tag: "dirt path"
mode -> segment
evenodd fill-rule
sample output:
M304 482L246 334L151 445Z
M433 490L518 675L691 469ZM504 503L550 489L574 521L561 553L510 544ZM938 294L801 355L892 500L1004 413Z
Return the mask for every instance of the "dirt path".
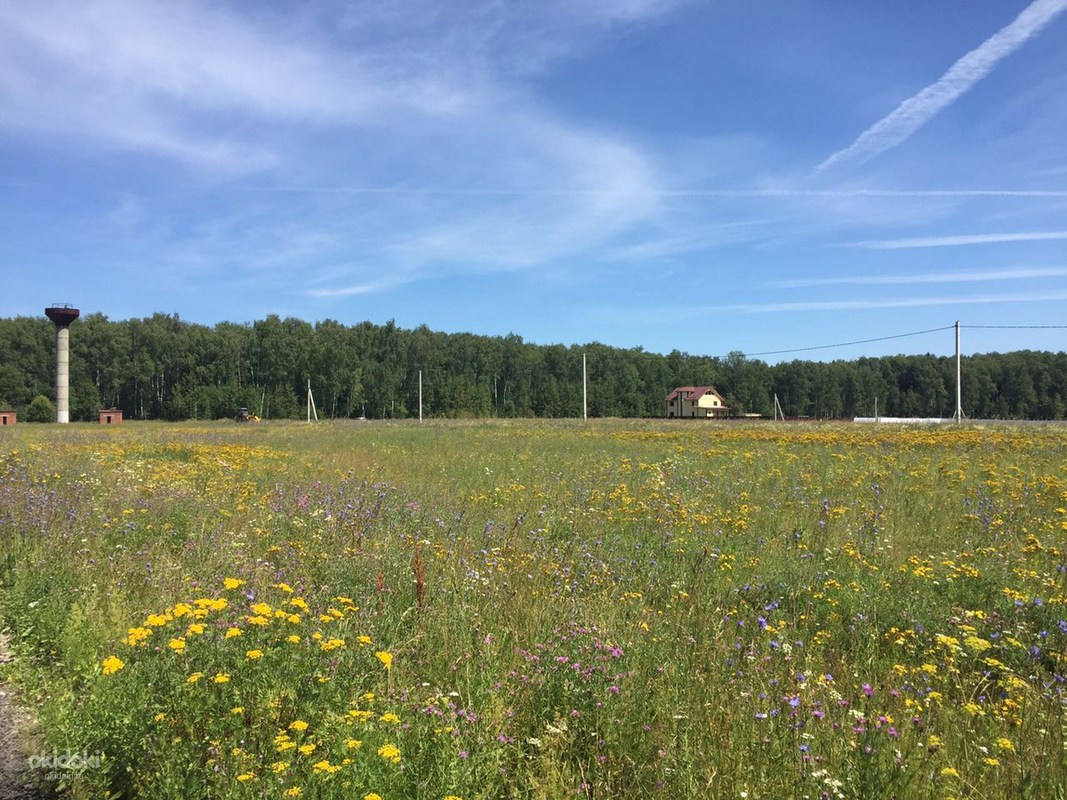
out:
M8 684L0 682L0 800L52 800L54 795L33 786L33 774L29 767L29 760L34 750L34 738L32 734L33 720L27 712L19 706L17 696ZM7 638L0 632L0 663L7 663L11 658L7 646Z

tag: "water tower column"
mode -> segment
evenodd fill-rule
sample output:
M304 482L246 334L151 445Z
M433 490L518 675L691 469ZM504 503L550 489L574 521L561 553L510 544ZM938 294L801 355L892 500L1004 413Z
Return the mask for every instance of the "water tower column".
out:
M69 423L69 326L57 326L56 331L56 401L57 423Z

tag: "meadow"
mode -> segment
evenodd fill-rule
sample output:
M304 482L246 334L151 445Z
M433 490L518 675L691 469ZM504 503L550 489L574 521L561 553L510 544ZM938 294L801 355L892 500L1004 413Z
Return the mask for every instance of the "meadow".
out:
M17 658L0 668L33 708L50 752L82 754L50 775L73 798L358 798L367 800L517 798L1063 798L1067 775L1064 696L1067 650L1067 429L1048 427L892 427L596 421L262 424L19 425L0 434L0 620Z

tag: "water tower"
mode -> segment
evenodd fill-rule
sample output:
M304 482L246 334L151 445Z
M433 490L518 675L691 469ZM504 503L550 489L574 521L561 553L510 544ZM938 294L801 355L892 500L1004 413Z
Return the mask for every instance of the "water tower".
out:
M56 410L58 423L69 423L69 327L79 316L80 311L69 304L57 303L45 309L45 313L54 324L56 328Z

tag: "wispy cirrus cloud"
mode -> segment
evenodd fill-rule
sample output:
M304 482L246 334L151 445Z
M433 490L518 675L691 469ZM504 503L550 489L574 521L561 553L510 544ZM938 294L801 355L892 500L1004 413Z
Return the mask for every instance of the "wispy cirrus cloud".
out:
M849 163L861 164L900 144L990 73L998 63L1043 29L1059 14L1067 8L1067 0L1035 0L1020 13L1016 19L961 58L939 79L899 105L895 110L865 131L848 147L832 154L816 167L816 172L823 172Z
M398 285L380 280L384 272L406 284L436 275L523 269L599 246L657 214L661 180L653 157L615 131L591 128L557 113L531 88L529 77L560 60L579 56L616 32L652 22L687 0L517 0L402 0L386 5L368 0L253 11L239 3L144 4L127 0L89 0L76 6L45 0L30 7L0 9L0 132L60 149L148 156L151 164L192 166L194 182L209 184L211 213L164 221L150 198L126 223L154 224L153 231L124 230L124 235L182 274L199 274L217 263L265 281L293 272L313 288L300 293L324 299L372 294ZM183 200L200 189L184 185Z
M312 289L307 291L307 296L318 298L344 298L379 293L407 282L402 280L394 281L377 281L360 284L327 288Z
M1063 240L1067 238L1067 231L1038 231L1030 232L952 235L882 240L870 240L848 243L842 246L881 250L945 247L985 244L1028 242Z
M1067 277L1067 267L1017 267L1004 269L903 274L850 275L830 277L781 280L769 282L768 285L775 288L795 288L842 285L873 285L884 286L922 284L940 284L1019 280L1040 278Z

